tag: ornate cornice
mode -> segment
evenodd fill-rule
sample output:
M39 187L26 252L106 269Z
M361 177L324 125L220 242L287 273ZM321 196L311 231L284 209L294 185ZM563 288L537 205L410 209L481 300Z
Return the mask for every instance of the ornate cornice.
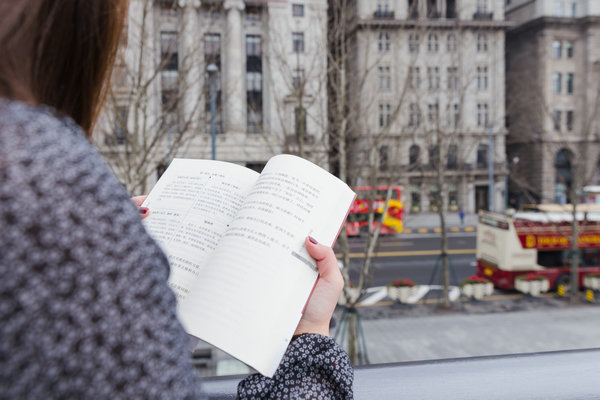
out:
M201 0L178 0L178 3L179 7L183 8L188 7L192 7L198 9L200 8L201 4Z
M225 10L236 9L239 11L243 11L245 8L245 4L243 0L225 0L224 2L224 6L223 6Z

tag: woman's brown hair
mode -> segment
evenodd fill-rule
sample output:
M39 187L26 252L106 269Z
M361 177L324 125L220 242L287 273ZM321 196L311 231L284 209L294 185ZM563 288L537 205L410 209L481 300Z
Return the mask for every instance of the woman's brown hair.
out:
M104 99L108 78L112 69L116 52L127 13L128 0L0 0L0 96L29 103L49 105L74 119L89 136Z

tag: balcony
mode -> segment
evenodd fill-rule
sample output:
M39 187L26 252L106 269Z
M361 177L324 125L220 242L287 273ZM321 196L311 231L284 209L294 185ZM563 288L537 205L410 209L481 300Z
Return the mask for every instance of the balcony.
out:
M375 19L393 19L395 18L395 14L394 11L388 11L380 10L376 10L373 15Z
M476 11L473 15L473 19L476 20L489 21L493 20L493 14L492 12L488 12L490 13L480 11Z

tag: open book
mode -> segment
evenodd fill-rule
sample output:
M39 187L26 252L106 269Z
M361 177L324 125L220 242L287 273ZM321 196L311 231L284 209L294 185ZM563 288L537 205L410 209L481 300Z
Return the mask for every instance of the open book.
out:
M152 212L144 221L147 229L168 255L171 266L169 282L178 299L178 315L188 333L214 345L267 376L273 376L291 339L318 276L315 262L305 249L304 240L308 234L323 244L333 246L355 195L345 183L313 163L292 155L279 155L270 159L261 174L236 164L207 160L175 159L151 191L144 203Z

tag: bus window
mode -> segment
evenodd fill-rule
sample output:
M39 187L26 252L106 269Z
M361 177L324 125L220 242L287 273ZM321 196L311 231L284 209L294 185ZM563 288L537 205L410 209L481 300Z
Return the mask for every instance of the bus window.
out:
M538 251L538 256L537 263L542 266L550 268L564 267L564 261L563 250L554 250L552 251Z
M599 256L598 249L582 249L581 254L582 256L581 265L586 267L597 266L599 265Z

